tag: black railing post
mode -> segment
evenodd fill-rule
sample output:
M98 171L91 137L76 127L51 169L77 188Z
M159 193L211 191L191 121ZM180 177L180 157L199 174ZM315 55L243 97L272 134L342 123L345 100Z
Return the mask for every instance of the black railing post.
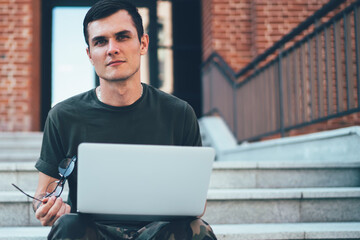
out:
M359 5L354 5L354 18L355 36L356 54L356 61L357 71L356 69L357 75L357 91L358 103L358 107L360 107L360 62L360 42L359 44L360 38L360 31L359 20L360 22L359 13Z
M348 53L348 49L347 45L349 40L347 34L347 21L345 11L343 14L343 19L344 37L344 46L345 64L345 72L346 88L347 110L351 109L350 108L350 91L353 91L353 89L349 89L350 83L349 75L350 73L349 68L349 64L353 64L351 63L350 63L348 58L350 53L349 51Z
M335 69L335 79L336 96L337 108L336 113L339 113L340 111L341 98L339 96L339 86L338 88L339 82L339 73L338 75L339 67L338 68L339 63L337 62L341 61L337 58L339 58L337 43L336 27L336 23L334 19L332 24L333 26L333 33L334 51Z
M333 107L332 104L332 90L331 86L332 86L331 67L330 65L331 63L329 51L330 47L330 40L329 35L330 27L325 27L324 30L325 51L325 65L326 71L325 69L326 75L326 82L327 90L326 88L327 102L327 115L329 115L332 113L331 108Z
M312 54L311 39L309 38L307 39L308 51L308 67L309 85L310 98L309 103L310 114L309 112L310 121L312 121L314 116L314 105L312 104L316 104L313 101L314 98L313 97L314 92L313 85L314 87L313 80L313 68L314 66L312 64Z
M283 99L283 88L282 69L282 46L279 51L278 60L278 72L279 90L279 102L280 112L279 110L280 116L280 132L282 137L286 136L285 135L284 118Z
M209 93L210 95L209 100L209 104L210 108L209 108L211 112L214 110L213 98L214 94L213 87L213 77L212 68L211 71L209 81Z
M238 112L237 105L237 85L235 81L232 86L233 98L233 121L234 121L233 125L234 127L233 132L236 139L238 139L238 129L237 122L238 124L237 117L237 110Z

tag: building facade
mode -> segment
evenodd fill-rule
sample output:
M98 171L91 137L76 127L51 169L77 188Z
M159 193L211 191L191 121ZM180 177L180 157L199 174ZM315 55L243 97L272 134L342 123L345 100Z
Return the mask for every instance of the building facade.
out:
M269 1L263 0L193 0L195 11L191 12L191 19L198 28L185 37L189 24L182 26L183 12L186 11L186 6L181 7L185 0L172 0L172 7L179 10L173 13L173 34L177 36L174 42L181 41L179 45L172 47L175 56L179 56L197 52L201 53L199 61L191 63L198 74L192 74L195 78L187 80L188 84L183 85L175 81L174 86L174 93L180 97L194 99L194 95L198 95L201 107L196 110L205 114L209 111L205 98L201 96L207 90L203 83L206 76L206 63L213 53L218 54L224 61L228 70L236 73L243 69L256 58L330 1L324 0L294 0L290 1L280 0ZM44 21L42 9L45 3L40 0L1 0L0 5L0 131L42 131L43 117L47 111L43 104L45 100L44 92L46 85L41 83L51 79L44 79L43 71L44 66L43 51L49 48L43 48L50 42L44 42ZM300 127L292 129L286 132L287 135L292 135L360 124L360 117L357 111L353 113ZM325 22L355 2L348 0L339 5L318 21ZM186 42L195 35L194 32L199 34L201 40L198 44L195 40L188 44L186 48L181 44ZM314 28L314 24L290 42L295 42L304 36ZM175 61L174 76L183 73L182 66ZM192 85L197 86L191 94L186 94L186 88ZM264 137L270 137L279 136L278 132ZM233 122L228 122L231 128L235 131ZM241 78L232 80L236 82L242 82ZM246 105L246 101L237 104ZM201 44L201 50L196 48ZM239 140L244 138L238 135ZM135 4L141 4L139 0ZM184 59L190 58L184 55ZM358 74L354 69L354 75ZM242 121L238 117L237 121ZM180 66L177 70L176 66Z

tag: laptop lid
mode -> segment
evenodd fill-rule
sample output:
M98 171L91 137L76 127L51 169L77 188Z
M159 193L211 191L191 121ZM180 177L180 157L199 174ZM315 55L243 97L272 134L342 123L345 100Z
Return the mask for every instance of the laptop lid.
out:
M77 212L91 214L97 219L146 221L165 220L175 218L201 215L205 206L215 152L212 148L202 147L191 147L169 146L90 143L81 143L78 149L78 178L77 201Z

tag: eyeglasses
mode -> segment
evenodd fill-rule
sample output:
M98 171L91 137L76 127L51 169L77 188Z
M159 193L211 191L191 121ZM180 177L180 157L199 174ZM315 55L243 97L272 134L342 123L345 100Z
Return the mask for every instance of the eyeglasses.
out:
M66 158L61 161L58 167L59 174L61 178L58 180L51 183L47 186L45 198L52 196L59 197L62 193L66 180L70 175L73 171L77 157L75 156L71 158ZM28 197L38 201L42 202L42 200L38 198L32 196L28 194L14 184L12 184L13 186Z

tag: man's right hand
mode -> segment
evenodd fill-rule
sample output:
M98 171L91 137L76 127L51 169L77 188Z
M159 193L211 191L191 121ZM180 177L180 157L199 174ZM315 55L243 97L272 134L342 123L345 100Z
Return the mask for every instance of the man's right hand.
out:
M39 208L37 209L35 213L35 217L40 221L43 226L52 226L56 220L65 214L70 213L71 208L68 204L64 203L61 197L57 198L53 196L48 198L43 199L43 201Z

